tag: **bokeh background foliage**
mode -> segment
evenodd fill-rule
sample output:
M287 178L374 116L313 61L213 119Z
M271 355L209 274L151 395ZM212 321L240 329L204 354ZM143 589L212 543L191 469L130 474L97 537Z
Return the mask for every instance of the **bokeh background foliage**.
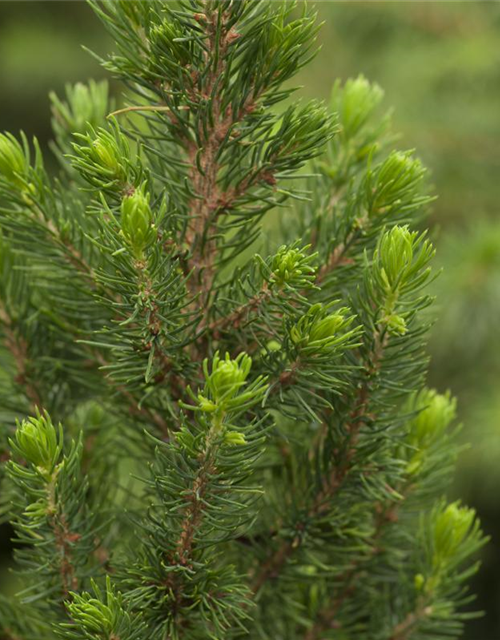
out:
M399 144L403 149L414 148L430 170L437 195L430 220L438 247L438 261L444 272L435 284L437 320L431 338L431 383L441 391L449 388L459 397L459 413L464 425L462 438L471 445L462 454L452 494L475 506L492 541L483 554L483 568L473 585L486 616L469 624L466 637L471 640L492 640L500 638L500 345L500 186L500 4L489 2L316 2L320 20L325 22L320 34L322 49L300 78L302 96L328 99L334 80L362 74L384 87L386 107L394 107L394 129L401 133ZM5 0L0 3L0 129L16 132L21 128L47 146L51 136L48 91L63 95L65 83L104 76L97 61L81 48L82 43L98 53L106 52L110 43L100 24L83 1L41 1L28 3ZM0 565L5 572L9 561L9 530L1 531L2 556Z

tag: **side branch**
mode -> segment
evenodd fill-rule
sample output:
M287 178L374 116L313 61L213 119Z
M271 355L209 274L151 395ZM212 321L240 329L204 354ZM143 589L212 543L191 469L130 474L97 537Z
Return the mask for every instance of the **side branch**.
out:
M308 512L308 517L314 517L320 515L328 506L329 502L340 488L348 475L355 452L357 437L368 403L368 395L366 387L362 387L359 392L357 406L351 414L348 429L348 435L349 446L346 456L346 461L341 467L333 469L330 475L325 479ZM284 541L278 548L263 564L251 586L252 592L257 593L268 580L278 576L288 560L300 546L300 539L296 538L292 541Z
M350 568L338 577L338 581L344 585L340 593L326 606L321 610L315 623L305 634L304 640L319 640L324 632L333 628L337 617L345 602L352 598L356 592L356 587L364 572L363 568L369 561L382 552L378 543L388 523L394 523L398 521L397 512L400 504L391 501L377 514L375 528L374 532L371 539L371 547L367 556L359 559L353 563ZM406 495L411 487L410 485L402 494Z
M384 350L387 344L388 334L377 331L372 359L366 371L368 378L359 388L355 400L355 405L349 417L345 447L344 462L339 466L333 468L330 474L326 476L310 508L307 512L308 517L314 518L328 509L331 501L343 485L353 467L353 462L360 430L369 408L372 376L379 371ZM300 546L300 540L297 536L293 541L284 541L272 555L264 563L260 571L255 577L251 586L253 592L257 593L268 579L277 577L290 557Z
M64 514L57 514L58 509L56 501L56 488L57 470L56 470L47 488L48 498L48 508L49 522L52 528L55 540L55 544L59 554L59 563L62 587L63 598L67 599L71 591L77 591L79 587L79 583L73 563L71 548L72 544L80 539L80 534L71 532Z

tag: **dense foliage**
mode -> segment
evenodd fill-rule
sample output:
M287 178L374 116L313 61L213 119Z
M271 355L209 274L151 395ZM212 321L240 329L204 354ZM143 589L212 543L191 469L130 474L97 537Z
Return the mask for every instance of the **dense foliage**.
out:
M292 103L289 81L314 53L315 16L286 3L229 0L131 3L126 0L91 4L116 40L117 51L103 65L127 84L129 106L114 112L104 83L69 87L65 99L52 96L55 151L63 167L57 180L48 176L37 144L5 134L0 137L2 384L3 512L17 530L16 560L24 587L19 597L0 599L2 633L8 638L105 638L109 640L246 637L362 640L458 637L465 616L458 608L467 601L464 583L477 567L469 560L483 542L473 511L443 498L456 457L453 398L425 387L431 246L425 234L413 230L428 204L423 166L410 152L390 151L389 117L378 114L383 92L362 77L334 86L330 105ZM280 220L281 238L261 234L264 215Z

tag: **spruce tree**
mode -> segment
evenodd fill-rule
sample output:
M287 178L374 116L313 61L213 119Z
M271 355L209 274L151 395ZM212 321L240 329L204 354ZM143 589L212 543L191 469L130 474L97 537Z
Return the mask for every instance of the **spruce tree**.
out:
M466 582L477 567L472 557L484 542L473 510L444 498L457 453L454 399L425 387L430 271L433 246L418 226L429 204L424 168L411 152L395 151L380 88L361 77L334 86L330 105L296 101L292 78L314 53L317 28L312 11L286 3L252 0L182 0L178 2L109 0L90 3L116 41L116 52L102 64L126 85L125 105L116 111L102 82L68 87L64 98L52 95L54 151L62 166L57 176L47 174L38 142L6 133L0 136L1 278L0 282L2 514L15 528L15 588L5 584L0 601L0 631L5 640L189 640L238 638L284 640L415 640L459 637L465 618Z

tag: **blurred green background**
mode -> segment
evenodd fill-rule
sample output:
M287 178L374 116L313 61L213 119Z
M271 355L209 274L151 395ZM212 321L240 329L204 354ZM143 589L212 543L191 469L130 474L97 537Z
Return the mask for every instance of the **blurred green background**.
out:
M466 637L470 640L500 639L500 397L500 229L500 4L493 2L400 2L317 2L317 8L324 25L319 37L323 48L299 79L302 96L328 98L333 81L362 73L386 89L386 105L394 107L394 129L402 134L397 144L404 149L414 148L430 169L433 188L440 198L434 203L430 224L439 250L437 261L444 271L435 284L437 320L431 338L431 384L442 390L449 388L458 396L463 441L471 443L461 457L453 492L477 509L492 540L483 555L483 567L473 586L485 616L468 624ZM111 44L91 10L82 2L58 1L18 2L0 1L0 129L36 135L46 145L50 137L49 89L61 95L65 83L104 76L97 61L81 48L81 43L103 55ZM3 531L4 567L9 553L9 531Z

